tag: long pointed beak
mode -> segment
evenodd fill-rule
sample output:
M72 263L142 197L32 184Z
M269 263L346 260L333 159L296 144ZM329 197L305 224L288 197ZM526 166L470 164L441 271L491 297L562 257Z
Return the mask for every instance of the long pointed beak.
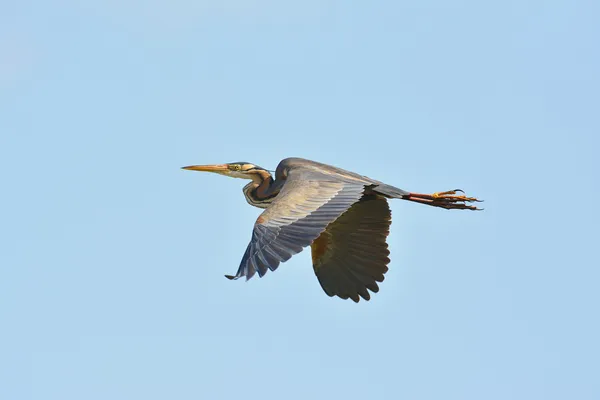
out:
M216 165L197 165L182 167L182 169L190 170L195 171L200 171L209 172L220 173L225 172L230 170L226 164L218 164Z

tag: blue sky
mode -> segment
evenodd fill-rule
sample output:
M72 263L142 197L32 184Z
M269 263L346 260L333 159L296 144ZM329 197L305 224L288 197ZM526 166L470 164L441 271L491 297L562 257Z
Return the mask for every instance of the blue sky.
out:
M600 399L598 209L600 56L598 50L600 7L593 1L418 2L260 1L104 1L87 5L67 0L11 2L0 4L0 172L3 185L0 266L0 399L282 399L331 398L360 399ZM309 252L301 253L262 279L230 282L222 275L235 273L260 210L247 206L241 191L244 181L179 170L183 165L247 160L273 170L281 159L295 155L343 167L411 191L431 192L459 187L486 200L484 213L448 211L396 200L392 204L391 265L380 292L369 302L355 303L325 296L312 272Z

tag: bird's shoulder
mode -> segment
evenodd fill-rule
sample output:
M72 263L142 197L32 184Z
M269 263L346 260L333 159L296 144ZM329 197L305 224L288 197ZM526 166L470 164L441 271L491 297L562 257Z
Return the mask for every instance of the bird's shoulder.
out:
M318 162L298 157L289 157L281 160L277 167L277 170L283 170L300 169L304 168L308 169L312 169L320 167L327 167L326 165Z
M326 180L350 182L353 183L358 182L366 184L372 184L378 182L370 178L341 168L311 160L298 157L290 157L282 160L277 167L276 174L277 177L285 178L292 177L296 179L313 180Z

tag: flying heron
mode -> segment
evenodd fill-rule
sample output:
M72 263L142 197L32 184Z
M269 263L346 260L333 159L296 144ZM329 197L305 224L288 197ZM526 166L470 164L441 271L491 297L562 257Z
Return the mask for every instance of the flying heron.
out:
M198 165L182 167L187 170L211 172L231 177L251 180L242 190L249 205L265 209L254 224L251 241L247 247L236 275L225 275L228 279L251 278L257 273L261 278L268 270L275 271L277 267L307 246L311 246L313 269L323 290L328 295L359 302L359 296L368 301L370 297L369 290L374 293L380 291L377 282L382 282L390 261L388 246L386 241L391 223L391 214L387 199L401 199L447 209L479 210L470 203L481 200L465 196L463 191L459 189L431 194L412 193L364 176L332 166L300 158L288 158L281 161L275 170L275 180L268 170L247 162L237 162L215 165Z

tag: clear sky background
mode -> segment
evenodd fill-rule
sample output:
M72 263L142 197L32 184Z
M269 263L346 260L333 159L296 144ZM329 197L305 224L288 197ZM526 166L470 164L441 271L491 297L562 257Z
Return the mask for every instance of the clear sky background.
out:
M0 239L0 399L34 399L412 399L419 400L600 399L599 245L600 7L598 1L315 1L91 1L38 1L0 2L0 177L2 181ZM432 192L460 187L485 200L485 212L447 211L398 200L392 202L391 265L378 295L359 304L325 296L314 276L307 250L262 279L230 282L222 276L236 271L260 210L247 205L241 192L244 181L180 170L180 166L246 160L273 170L282 158L295 155L343 167L411 191Z

